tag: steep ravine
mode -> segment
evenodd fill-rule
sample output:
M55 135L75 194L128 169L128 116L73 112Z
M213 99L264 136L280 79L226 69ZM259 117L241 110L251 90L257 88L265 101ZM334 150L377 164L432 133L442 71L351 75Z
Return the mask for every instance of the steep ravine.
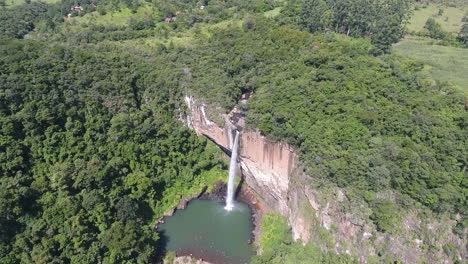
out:
M242 130L241 140L240 159L242 174L249 187L261 197L269 207L286 217L291 226L294 238L313 243L322 248L357 257L363 263L373 263L381 260L396 259L408 263L416 263L422 259L432 263L454 263L454 260L462 260L467 258L467 251L463 240L452 233L452 227L455 223L446 216L444 219L436 221L429 218L421 219L415 214L405 215L400 231L393 235L377 231L375 225L368 219L371 211L365 203L348 198L344 191L332 186L325 191L312 188L311 179L301 169L298 156L292 147L287 144L269 140L258 132L245 130L243 117L235 107L228 115L220 116L224 121L224 127L219 126L208 118L207 113L210 106L199 102L191 96L185 96L188 111L186 115L181 115L181 120L199 134L206 136L223 148L230 150L234 130ZM458 249L449 253L444 248L450 244Z

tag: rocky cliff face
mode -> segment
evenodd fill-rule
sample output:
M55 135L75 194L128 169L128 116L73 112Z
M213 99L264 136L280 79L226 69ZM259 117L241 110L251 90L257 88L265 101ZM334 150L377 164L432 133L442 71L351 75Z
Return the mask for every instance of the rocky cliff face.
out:
M242 131L240 141L240 165L247 184L260 195L271 208L288 216L289 208L288 200L289 190L290 176L296 166L297 156L289 145L281 143L272 142L257 132ZM198 133L206 136L212 140L218 145L229 151L231 150L232 146L234 131L243 129L244 124L242 118L237 119L231 118L240 113L235 110L229 115L224 115L223 117L225 124L224 128L221 128L207 118L206 111L206 105L196 103L194 99L190 97L184 97L191 114L186 117L185 121L187 125ZM301 232L295 232L296 238L301 237Z
M186 96L185 101L189 110L187 116L181 116L181 120L198 133L206 136L227 151L231 150L233 139L233 133L236 129L242 131L241 137L240 162L243 176L246 182L264 201L272 209L287 217L292 229L294 239L300 239L305 242L311 242L319 246L333 250L341 254L348 254L357 257L363 263L393 259L401 260L405 263L416 263L423 259L432 263L452 263L457 259L466 259L467 255L464 241L450 232L454 222L447 218L442 223L428 218L422 221L415 215L406 215L401 228L402 234L394 235L378 232L369 217L371 211L365 203L361 203L347 197L343 191L335 187L324 192L312 188L311 179L300 168L297 155L288 144L277 142L272 142L258 132L244 131L244 121L242 115L236 108L227 115L221 115L225 127L221 127L209 119L207 112L208 106L202 103L198 103L193 97ZM456 252L449 253L444 249L444 245L451 245L457 248ZM437 247L438 249L429 249L422 244Z

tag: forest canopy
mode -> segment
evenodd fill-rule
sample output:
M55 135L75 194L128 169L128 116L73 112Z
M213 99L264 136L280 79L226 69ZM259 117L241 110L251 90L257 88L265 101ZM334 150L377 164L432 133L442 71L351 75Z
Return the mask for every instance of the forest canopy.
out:
M224 165L204 138L199 138L174 118L175 102L170 99L180 96L175 86L179 78L171 74L161 61L161 71L168 79L162 80L146 62L138 61L127 53L103 52L96 53L76 50L62 45L47 45L41 42L0 39L0 187L0 263L93 263L97 261L104 263L147 263L154 258L158 236L151 228L155 219L182 197L223 175Z
M403 36L405 29L405 25L410 16L412 0L344 0L340 1L332 0L292 0L287 2L286 6L282 11L283 16L278 17L285 23L289 23L297 24L303 29L312 33L316 32L333 31L355 37L362 37L366 36L370 38L375 47L374 53L388 52L391 44L397 42Z
M258 18L255 30L247 30L232 27L227 31L216 31L202 47L189 50L189 54L198 54L189 61L194 78L191 85L202 97L230 109L243 93L250 92L255 93L243 109L250 129L258 129L264 134L276 140L286 141L297 148L307 170L312 177L329 180L341 186L352 186L362 191L376 192L391 188L439 212L466 212L466 173L468 141L466 130L468 117L465 107L465 96L462 92L442 83L434 84L424 82L418 75L421 65L412 61L394 56L372 57L373 46L368 40L347 38L333 34L325 36L321 34L313 35L285 27L270 28ZM228 62L216 68L209 67L216 61ZM204 63L199 63L198 58L203 58Z
M423 64L390 54L389 46L401 38L410 10L408 0L378 1L318 0L192 1L188 0L120 1L115 0L81 1L84 10L69 12L76 1L64 0L54 3L30 2L12 7L0 7L0 227L0 263L149 263L162 253L152 224L182 197L198 192L204 186L226 177L226 167L219 150L203 137L199 137L179 120L187 112L182 97L189 94L213 106L212 116L230 111L236 104L245 114L247 129L258 131L270 139L290 143L299 152L300 164L312 181L340 186L370 204L372 220L380 231L388 233L397 221L396 206L404 208L417 205L437 213L467 214L468 115L466 109L466 95L443 82L428 82L419 75ZM280 263L309 257L325 263L354 262L348 258L325 252L312 245L305 247L293 241L284 219L271 214L265 221L265 255L254 258L253 263ZM395 204L374 197L385 190L395 194ZM463 219L454 231L462 237L467 226ZM253 94L246 104L237 104L244 93ZM264 12L276 12L275 16L267 17Z

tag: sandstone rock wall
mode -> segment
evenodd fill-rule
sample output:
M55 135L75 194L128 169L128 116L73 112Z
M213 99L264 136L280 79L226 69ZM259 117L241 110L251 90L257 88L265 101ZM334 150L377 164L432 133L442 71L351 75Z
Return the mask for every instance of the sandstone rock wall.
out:
M290 176L296 165L297 155L288 144L272 142L257 132L248 132L246 131L241 133L240 163L243 174L248 185L260 195L270 207L288 217L289 209L287 195L288 197ZM218 145L229 151L231 150L235 130L244 128L241 120L234 124L229 117L229 115L224 115L225 127L221 128L207 118L206 114L205 105L196 103L194 99L190 97L185 97L185 100L190 110L190 115L188 115L185 122L198 133L206 136L212 140Z

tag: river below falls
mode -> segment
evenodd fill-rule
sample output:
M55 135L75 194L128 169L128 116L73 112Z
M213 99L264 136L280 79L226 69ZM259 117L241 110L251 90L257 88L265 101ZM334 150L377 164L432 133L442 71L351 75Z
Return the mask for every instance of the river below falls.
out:
M193 200L188 205L186 209L176 211L173 216L164 218L164 223L158 226L158 230L160 237L160 244L167 251L175 251L178 256L186 255L205 260L214 263L220 263L233 264L248 263L255 252L253 245L251 243L253 226L252 221L252 215L248 206L244 203L236 202L234 209L230 211L225 210L223 204L213 200Z

